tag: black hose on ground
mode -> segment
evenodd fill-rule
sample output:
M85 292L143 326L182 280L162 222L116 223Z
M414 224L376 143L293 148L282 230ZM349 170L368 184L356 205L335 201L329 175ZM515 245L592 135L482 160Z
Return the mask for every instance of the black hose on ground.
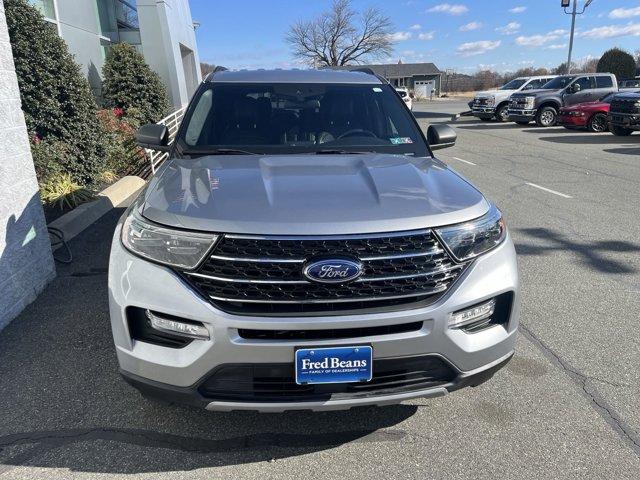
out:
M51 239L51 246L54 247L61 245L66 250L67 254L67 258L60 258L53 255L54 260L60 263L65 264L70 264L73 260L73 255L71 250L68 244L65 239L64 232L57 228L48 226L47 229Z

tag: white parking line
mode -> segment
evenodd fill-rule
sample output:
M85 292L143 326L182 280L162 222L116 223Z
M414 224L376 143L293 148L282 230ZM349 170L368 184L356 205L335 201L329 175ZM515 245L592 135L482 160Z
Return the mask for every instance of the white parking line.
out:
M470 165L476 166L478 165L474 163L470 161L469 161L456 157L451 157L454 159L459 161Z
M533 183L525 182L527 186L528 185L533 187L547 192L553 194L566 198L570 199L573 198L572 196L556 191L549 189Z

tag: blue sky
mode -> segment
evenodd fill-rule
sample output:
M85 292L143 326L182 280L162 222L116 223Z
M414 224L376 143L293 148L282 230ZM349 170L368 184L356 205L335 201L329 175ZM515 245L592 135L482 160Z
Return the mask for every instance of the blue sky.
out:
M400 57L405 62L434 62L441 69L451 68L461 72L472 72L481 68L490 68L501 71L513 70L529 65L553 67L566 60L571 16L563 14L559 0L353 0L356 9L374 6L386 13L394 24L395 52L390 58L382 61L397 62ZM190 0L193 19L201 24L196 33L201 60L233 68L289 68L298 67L283 39L290 24L300 19L309 19L326 10L331 5L331 0L239 0L233 3L225 2L223 8L211 0ZM584 15L578 16L574 59L579 60L600 55L606 49L617 46L632 52L640 49L640 0L594 0Z

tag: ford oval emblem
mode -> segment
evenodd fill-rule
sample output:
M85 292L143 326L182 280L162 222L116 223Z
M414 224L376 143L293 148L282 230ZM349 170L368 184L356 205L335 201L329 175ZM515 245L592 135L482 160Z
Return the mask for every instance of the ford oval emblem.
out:
M344 283L357 279L362 273L362 265L358 262L345 259L323 259L311 263L306 266L303 271L304 276L310 280L315 282L326 283Z

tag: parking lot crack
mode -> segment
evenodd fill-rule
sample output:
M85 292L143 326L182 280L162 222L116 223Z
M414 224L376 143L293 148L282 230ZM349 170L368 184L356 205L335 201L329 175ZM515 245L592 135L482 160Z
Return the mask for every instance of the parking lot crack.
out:
M624 386L588 376L582 373L574 367L551 348L526 326L521 323L520 328L521 333L531 342L555 365L561 368L580 388L582 393L589 401L594 409L631 448L640 458L640 436L608 403L598 391L597 387L592 383L601 382L613 386L620 387Z

